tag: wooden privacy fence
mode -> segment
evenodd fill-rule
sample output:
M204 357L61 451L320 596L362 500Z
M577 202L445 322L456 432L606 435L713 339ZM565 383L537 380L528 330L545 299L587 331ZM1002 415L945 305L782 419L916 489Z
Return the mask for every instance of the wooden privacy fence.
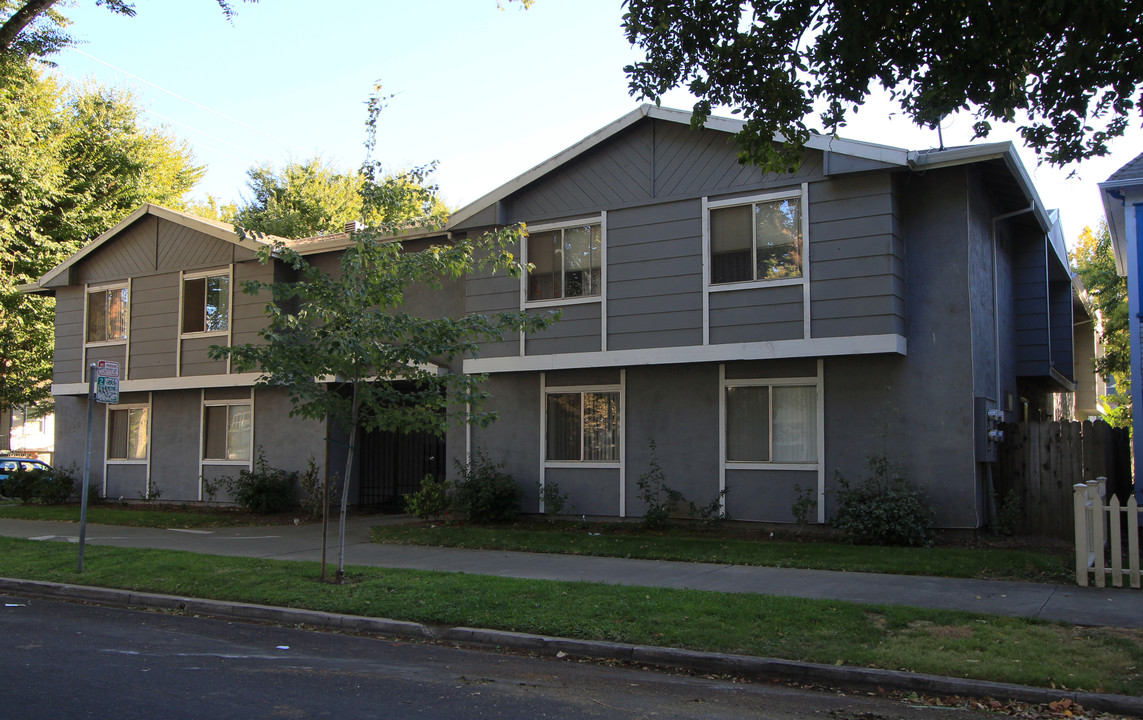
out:
M1106 478L1108 491L1125 499L1131 490L1130 439L1126 429L1114 429L1102 420L1079 422L1029 422L1003 425L1004 441L999 445L994 481L998 512L1011 502L1019 512L1009 512L1007 516L1018 515L1017 527L1011 529L1019 533L1071 540L1074 533L1073 486L1101 477Z
M1089 585L1089 575L1093 575L1097 587L1105 587L1108 573L1114 587L1122 587L1126 578L1130 577L1130 586L1137 589L1141 588L1140 569L1139 524L1140 510L1136 499L1133 494L1124 506L1113 493L1108 500L1104 478L1074 485L1074 505L1076 556L1076 577L1078 585L1085 586ZM1124 569L1125 554L1127 570Z

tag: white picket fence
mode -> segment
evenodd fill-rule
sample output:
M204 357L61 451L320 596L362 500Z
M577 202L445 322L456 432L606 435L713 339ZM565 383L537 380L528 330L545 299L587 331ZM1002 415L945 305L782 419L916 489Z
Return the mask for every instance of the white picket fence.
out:
M1136 499L1133 495L1125 506L1114 495L1106 501L1106 478L1074 485L1074 503L1076 550L1076 579L1079 586L1089 586L1089 576L1094 576L1094 585L1105 588L1109 573L1113 587L1123 587L1126 578L1130 578L1130 586L1137 589L1141 588L1139 533L1140 510ZM1126 554L1122 544L1123 535L1127 537ZM1127 569L1123 568L1125 553L1127 561Z

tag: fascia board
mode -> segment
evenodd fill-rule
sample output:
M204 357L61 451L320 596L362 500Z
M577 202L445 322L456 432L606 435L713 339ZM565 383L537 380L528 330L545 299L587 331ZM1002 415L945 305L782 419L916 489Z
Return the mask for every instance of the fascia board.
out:
M510 195L551 171L589 150L640 120L649 113L651 105L644 105L607 125L506 183L493 190L452 214L446 227L451 229L491 205Z
M242 238L233 227L225 223L215 224L200 218L153 204L143 204L121 221L43 275L35 284L39 289L46 285L136 221L149 214L189 228L254 252L278 239L273 236L266 236L267 240Z
M909 165L913 170L918 171L956 166L997 159L1003 159L1027 198L1042 230L1046 233L1051 231L1053 223L1028 173L1010 141L923 152L915 151L910 153Z
M520 175L453 213L446 227L454 228L487 207L494 204L629 127L645 117L677 123L689 126L692 114L690 112L644 104ZM906 149L842 139L837 137L812 134L806 146L812 149L835 152L901 166L908 164L910 154ZM712 116L704 122L704 128L730 133L738 133L745 124L741 120ZM775 142L782 142L784 138L775 135Z
M1117 273L1121 276L1127 276L1127 251L1126 222L1124 204L1122 196L1116 197L1113 193L1115 189L1101 183L1099 185L1101 198L1112 242L1112 249Z

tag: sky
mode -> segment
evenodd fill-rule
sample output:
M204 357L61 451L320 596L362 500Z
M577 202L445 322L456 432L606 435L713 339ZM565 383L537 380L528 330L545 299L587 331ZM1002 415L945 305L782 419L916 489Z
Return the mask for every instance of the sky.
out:
M237 14L229 24L213 0L137 0L133 19L114 14L90 0L75 0L62 10L73 20L72 33L81 43L54 56L55 73L70 83L91 82L131 90L146 111L146 120L188 141L206 174L192 195L231 203L249 196L245 173L252 165L304 160L317 155L345 171L355 170L364 158L366 102L376 82L389 99L380 118L374 158L393 170L437 162L436 181L450 206L464 206L639 106L640 100L629 94L623 66L640 59L622 32L622 0L538 0L525 12L518 2L488 0L341 0L331 3L296 0L263 0L255 5L233 0ZM1143 132L1137 119L1126 137L1111 144L1111 155L1061 169L1038 165L1034 155L1021 147L1014 129L998 127L986 141L1013 140L1047 208L1058 208L1069 245L1088 224L1094 226L1104 217L1096 185L1143 150ZM936 131L918 129L883 98L875 98L854 115L841 137L916 150L939 146ZM946 147L971 141L971 117L949 118L941 129ZM675 91L663 98L663 106L689 110L694 101L685 91Z

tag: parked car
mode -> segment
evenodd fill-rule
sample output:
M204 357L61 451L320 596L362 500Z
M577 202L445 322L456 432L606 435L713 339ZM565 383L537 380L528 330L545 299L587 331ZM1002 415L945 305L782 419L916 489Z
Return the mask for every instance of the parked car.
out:
M0 457L0 496L6 496L4 485L9 473L16 470L27 470L38 469L46 471L50 471L51 467L42 461L30 458L14 457Z

